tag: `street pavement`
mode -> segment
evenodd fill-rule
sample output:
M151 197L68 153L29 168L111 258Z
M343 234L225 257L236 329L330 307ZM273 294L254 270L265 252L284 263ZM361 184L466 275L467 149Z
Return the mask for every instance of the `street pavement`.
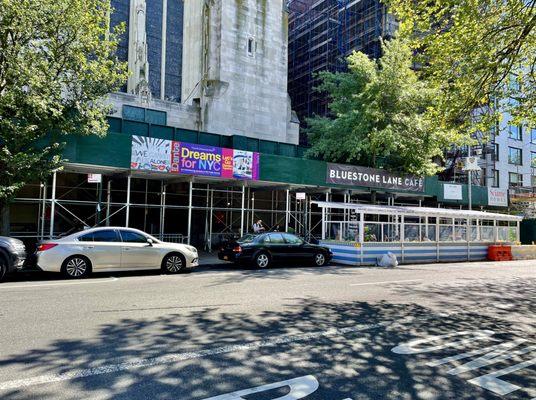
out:
M260 271L224 265L205 266L190 274L166 276L156 272L99 274L82 281L65 281L54 275L24 274L0 285L0 399L95 399L262 400L477 399L536 400L536 261L399 266L394 269L369 268L286 266Z

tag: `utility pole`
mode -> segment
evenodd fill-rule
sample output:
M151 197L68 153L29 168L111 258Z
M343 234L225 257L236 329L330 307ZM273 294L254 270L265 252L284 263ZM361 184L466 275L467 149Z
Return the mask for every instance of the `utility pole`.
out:
M472 210L472 171L470 170L468 170L468 206L469 210ZM469 145L468 148L468 158L472 157L471 156L471 145Z

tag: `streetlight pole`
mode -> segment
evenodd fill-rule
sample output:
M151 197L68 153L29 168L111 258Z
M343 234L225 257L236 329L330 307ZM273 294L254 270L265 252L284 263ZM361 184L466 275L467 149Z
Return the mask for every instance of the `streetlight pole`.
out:
M470 170L468 170L468 206L469 210L472 210L472 171ZM471 145L469 145L468 148L468 158L472 157L471 156Z

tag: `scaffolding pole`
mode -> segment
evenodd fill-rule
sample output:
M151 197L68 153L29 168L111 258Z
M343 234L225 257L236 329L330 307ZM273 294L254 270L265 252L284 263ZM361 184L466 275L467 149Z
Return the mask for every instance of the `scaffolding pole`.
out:
M55 212L56 198L56 191L57 175L56 170L53 174L52 188L51 199L51 206L50 227L50 239L53 239L54 235Z
M192 203L193 197L192 199L193 187L193 182L194 181L190 180L189 185L189 196L188 211L187 232L187 244L191 244L191 233L192 213Z
M110 213L111 193L111 179L109 179L107 183L107 197L106 216L106 222L105 224L107 227L110 226Z
M245 191L246 187L244 183L242 185L242 189L241 208L241 221L240 236L243 236L244 234L244 227L245 201Z
M165 181L161 181L161 197L160 218L160 238L162 241L165 233L165 219L166 199L166 195L167 185L163 182Z
M131 186L131 177L132 176L128 175L127 180L127 191L126 210L126 217L125 226L128 227L129 227L130 212L130 206Z
M290 193L288 189L286 191L286 200L285 219L285 232L288 232L289 225L290 219L290 208L289 201Z
M43 185L43 196L41 214L41 222L40 239L42 240L44 239L45 231L45 224L46 208L47 188L47 184L46 181Z

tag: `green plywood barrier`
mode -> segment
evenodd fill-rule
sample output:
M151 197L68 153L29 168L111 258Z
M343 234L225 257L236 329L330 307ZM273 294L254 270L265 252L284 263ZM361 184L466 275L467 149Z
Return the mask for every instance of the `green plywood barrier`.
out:
M198 143L200 144L219 147L220 145L220 135L210 134L211 133L200 132L198 138Z
M149 132L149 124L142 122L123 120L123 128L122 132L132 136L132 135L147 136L148 136Z
M159 138L169 140L173 140L174 136L174 129L173 127L158 125L150 125L150 137Z
M259 151L259 140L254 138L248 138L247 141L247 147L248 151L257 152Z
M177 128L175 131L175 135L174 140L179 141L183 141L193 143L198 143L198 133L199 132L190 130L182 129Z
M65 157L72 163L107 166L122 168L130 168L131 149L131 137L120 133L109 133L106 137L102 138L93 135L89 136L73 136L67 137L66 145L64 151Z
M115 132L119 133L122 132L122 121L124 121L120 118L108 117L107 120L109 125L108 132Z
M130 168L131 144L131 137L122 133L111 132L105 138L99 138L95 136L75 136L61 137L66 143L64 151L65 157L72 163L107 166L126 169ZM334 187L350 189L367 189L360 187L351 187L326 184L326 177L327 167L325 162L316 160L260 153L260 180L281 183L309 185L324 187ZM467 204L467 186L463 184L463 201L447 201L443 199L443 182L438 182L438 177L426 177L424 195L437 197L439 202L447 202L451 204ZM487 205L487 187L472 186L473 206ZM194 131L175 130L180 133L179 139L185 141L185 135L198 133ZM241 144L248 145L243 136L228 137ZM221 145L221 138L219 143L214 145ZM236 146L223 146L236 148Z

